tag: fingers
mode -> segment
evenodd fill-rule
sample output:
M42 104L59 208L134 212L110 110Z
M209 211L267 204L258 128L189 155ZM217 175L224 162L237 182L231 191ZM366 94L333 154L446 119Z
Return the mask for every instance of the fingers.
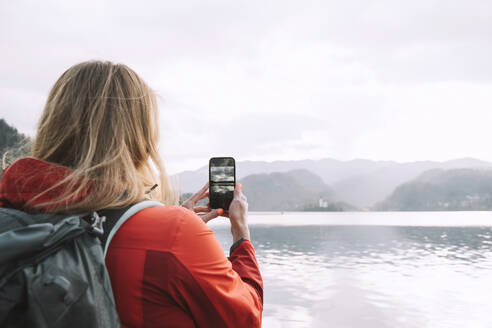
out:
M208 207L202 206L197 206L199 207L194 207L193 210L196 214L197 213L209 212L212 210Z
M195 204L201 200L208 197L209 195L208 191L209 185L208 181L198 192L193 195L182 204L182 206L191 210L193 210Z
M205 214L200 216L202 220L206 223L211 220L223 214L223 209L216 209L212 210L209 210L211 211Z
M242 190L242 186L239 182L236 186L235 190L234 191L234 198L239 198L242 193L241 190Z
M247 202L247 198L246 197L242 192L242 185L238 183L234 191L234 199L236 199L240 201Z
M205 182L207 183L196 193L190 198L193 199L194 202L196 202L206 197L208 197L208 194L209 182Z
M209 193L208 191L204 193L199 196L196 200L196 202L197 202L205 198L209 197Z

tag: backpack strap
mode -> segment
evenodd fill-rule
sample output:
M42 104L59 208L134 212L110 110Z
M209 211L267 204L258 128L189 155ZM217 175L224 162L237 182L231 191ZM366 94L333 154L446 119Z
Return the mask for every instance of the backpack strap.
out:
M107 251L110 243L113 238L121 226L128 220L133 216L142 210L153 207L162 206L164 205L159 202L150 200L147 200L137 203L126 210L116 222L110 231L108 236L105 242L104 249L104 257L106 257Z

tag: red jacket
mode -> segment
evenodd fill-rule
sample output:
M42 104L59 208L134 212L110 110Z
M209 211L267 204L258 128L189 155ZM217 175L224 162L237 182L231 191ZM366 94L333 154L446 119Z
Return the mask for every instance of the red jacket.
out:
M195 213L181 207L171 206L163 206L146 209L136 214L120 228L110 244L106 260L121 321L124 327L260 327L263 304L263 284L252 244L248 241L244 241L231 252L229 259L226 258L222 249L214 234ZM57 182L69 172L66 168L31 158L25 158L17 161L5 170L0 185L0 206L26 210L26 202L43 190ZM44 201L57 194L55 190L38 201Z

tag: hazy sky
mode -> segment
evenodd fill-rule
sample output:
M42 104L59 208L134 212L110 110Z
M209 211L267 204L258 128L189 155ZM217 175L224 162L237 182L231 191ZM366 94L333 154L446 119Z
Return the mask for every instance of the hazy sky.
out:
M16 1L0 0L0 115L23 132L32 135L49 89L62 72L73 64L90 59L106 59L127 64L143 77L160 96L161 152L170 171L174 172L206 165L210 156L233 155L238 160L253 159L270 160L332 157L339 159L363 158L408 161L428 159L441 160L470 156L492 161L492 1L417 0L271 1L262 0L234 1Z

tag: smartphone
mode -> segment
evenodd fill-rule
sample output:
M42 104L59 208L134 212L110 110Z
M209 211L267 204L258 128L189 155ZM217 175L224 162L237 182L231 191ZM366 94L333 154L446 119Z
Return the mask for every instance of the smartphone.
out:
M222 208L224 212L228 212L229 207L234 195L234 191L236 183L235 164L234 158L230 157L215 157L210 159L209 164L209 198L210 208L213 209Z

